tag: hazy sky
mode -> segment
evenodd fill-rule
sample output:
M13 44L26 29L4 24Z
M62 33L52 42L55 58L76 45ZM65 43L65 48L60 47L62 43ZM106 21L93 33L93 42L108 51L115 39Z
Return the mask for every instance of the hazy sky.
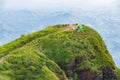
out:
M91 9L103 7L112 7L116 5L116 3L117 5L119 0L4 0L4 2L3 9L7 10L11 10L12 8L12 10L27 9L31 10L38 9L45 9L62 8L60 7L65 8L63 7L68 8L72 8L70 7L75 8L80 8Z
M79 8L83 9L82 11L88 10L85 12L92 13L89 16L93 19L94 19L93 21L97 23L92 23L91 19L90 20L89 18L87 14L85 13L80 12L79 14L72 14L73 17L67 18L68 19L67 22L71 20L71 18L73 22L74 21L80 20L77 18L81 18L82 21L82 18L80 14L84 14L83 17L85 16L87 16L88 18L84 17L86 18L84 22L84 18L83 18L83 22L92 24L96 24L99 25L94 27L98 28L98 26L101 31L100 35L101 34L103 33L103 35L104 39L108 40L107 44L111 53L115 51L116 51L113 55L113 57L116 62L119 66L120 68L120 59L118 53L119 55L119 50L114 50L114 46L115 47L117 46L113 42L120 43L120 41L118 36L119 31L117 30L120 30L119 27L114 29L108 28L103 28L104 26L108 26L110 25L114 27L118 27L114 25L116 25L120 23L120 15L119 17L120 11L120 0L0 0L0 11L5 10L9 12L9 10L31 10L39 11L39 10L43 12L43 10L46 10L48 14L52 9L53 11L60 10L64 12L65 11L72 8L73 9L80 10ZM23 16L20 20L25 20L22 23L22 24L26 23L30 25L31 25L29 19L31 20L33 18L33 22L35 21L35 26L39 24L36 24L37 20L35 17L35 20L32 16L30 17L24 16L24 12L23 14L19 14ZM4 34L0 34L0 35L4 36L4 38L2 37L3 40L1 40L0 44L4 44L2 43L6 40L13 39L11 38L18 35L8 34L5 32ZM19 17L15 15L18 15L14 13L14 15L9 17L11 18L10 19L8 18L10 21L7 20L8 15L3 15L6 17L2 20L5 20L9 22L11 22L12 25L17 23L17 22L15 23L17 17L19 18ZM12 29L10 24L9 26L6 21L5 23L4 21L4 25L1 27L0 25L0 28L2 28L4 27L5 30L9 31L13 30L13 32L16 31L16 28L14 28L18 26L12 26ZM112 36L110 35L112 34L117 39L114 39L110 38L110 40L108 39L107 38L106 32L112 33L108 35ZM50 22L52 24L51 19L47 16L48 18L46 18L46 22L47 26ZM94 14L96 14L99 13L101 18L98 17L100 16L94 16ZM20 26L21 27L20 29L24 31L24 26ZM102 12L107 12L104 14L102 14ZM62 18L65 20L66 22L66 18ZM49 22L47 19L51 20ZM18 25L19 25L19 21L18 20ZM103 16L106 14L107 16ZM42 25L44 25L44 23L43 22ZM45 13L44 16L46 17ZM119 15L116 17L114 16ZM102 10L102 11L100 10L101 8ZM108 16L109 14L111 16ZM59 20L58 20L58 21L62 22ZM100 26L101 24L102 26L102 27ZM113 49L111 48L112 46L113 48ZM30 11L33 12L35 11ZM1 18L0 20L2 21ZM41 24L40 22L37 23L39 23ZM15 11L11 11L13 12ZM44 18L43 20L45 20ZM22 32L21 34L23 34ZM66 10L63 10L64 9ZM14 20L15 18L15 21ZM97 21L94 21L95 20ZM105 20L107 21L104 21ZM57 24L57 21L56 22ZM105 29L107 30L104 30ZM10 35L12 36L9 36ZM116 41L113 41L114 40ZM119 42L116 42L117 41Z

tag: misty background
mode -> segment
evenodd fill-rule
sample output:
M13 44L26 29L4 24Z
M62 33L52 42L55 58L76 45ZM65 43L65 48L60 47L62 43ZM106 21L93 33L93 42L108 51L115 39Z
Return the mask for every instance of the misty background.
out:
M43 0L0 0L0 45L6 44L7 43L19 37L24 34L28 34L45 28L46 27L50 25L59 24L64 24L70 23L70 24L79 22L86 25L90 26L99 32L100 34L103 38L106 44L108 49L114 60L117 66L120 67L120 34L119 36L120 30L120 1L118 0Z

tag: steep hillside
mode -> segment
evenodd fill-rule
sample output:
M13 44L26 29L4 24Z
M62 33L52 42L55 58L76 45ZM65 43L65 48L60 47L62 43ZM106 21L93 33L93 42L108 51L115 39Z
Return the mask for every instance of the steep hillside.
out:
M23 35L18 39L1 47L0 48L0 80L69 80L118 80L117 76L119 76L119 69L117 69L112 59L112 58L107 49L104 42L98 33L94 30L84 25L84 30L81 30L73 29L73 27L76 28L77 24L72 25L66 24L64 25L59 25L51 26L43 30L27 35Z
M120 69L118 67L117 72L118 80L120 80Z

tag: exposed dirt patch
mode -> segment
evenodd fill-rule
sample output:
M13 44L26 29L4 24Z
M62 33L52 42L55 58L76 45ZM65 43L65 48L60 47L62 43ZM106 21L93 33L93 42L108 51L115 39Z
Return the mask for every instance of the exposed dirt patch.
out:
M76 26L75 25L71 25L69 26L65 28L64 27L64 31L75 30L76 28Z

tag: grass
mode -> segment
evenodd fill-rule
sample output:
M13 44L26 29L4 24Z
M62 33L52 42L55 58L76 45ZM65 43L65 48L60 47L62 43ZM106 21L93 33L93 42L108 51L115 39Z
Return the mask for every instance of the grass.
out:
M33 34L23 35L19 38L9 43L2 46L0 46L0 57L1 57L7 54L11 51L20 47L21 47L26 44L32 41L33 40L38 39L36 38L42 37L51 33L53 33L59 31L60 27L64 27L68 25L67 24L65 25L59 25L53 26L55 27L50 26L44 30L42 30L37 32L31 33Z
M6 76L5 80L7 80L8 77L11 80L44 80L42 79L49 80L57 80L61 79L62 80L66 80L66 78L64 72L60 69L58 65L52 61L43 54L39 52L39 53L36 52L31 48L27 46L23 47L24 48L14 50L6 59L2 64L1 62L0 69L1 76ZM54 69L54 70L51 68L52 66Z
M63 31L64 28L68 26L68 24L64 24L66 25L59 25L51 26L43 30L30 34L21 36L21 37L11 42L0 47L0 57L5 57L3 56L8 55L2 63L0 63L0 78L3 80L67 80L67 78L64 72L65 70L60 68L60 66L56 63L67 63L72 60L73 60L77 57L81 57L83 59L82 63L77 64L77 65L75 68L75 70L80 70L89 69L94 72L99 72L100 69L107 66L115 66L111 56L107 50L106 46L100 35L94 30L84 25L85 28L86 29L81 31L77 30ZM73 79L76 80L78 80L77 74L73 74L75 75Z
M120 68L117 68L117 72L118 80L120 80Z

